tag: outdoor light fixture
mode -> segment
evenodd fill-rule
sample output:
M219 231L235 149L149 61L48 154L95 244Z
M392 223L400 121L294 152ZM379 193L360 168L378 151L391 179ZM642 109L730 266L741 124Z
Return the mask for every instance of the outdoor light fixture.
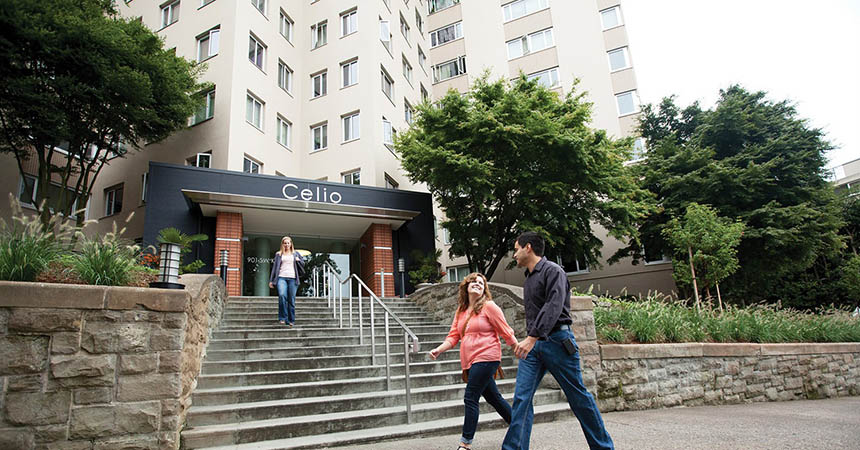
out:
M177 243L160 243L159 252L159 268L158 281L150 283L150 287L169 289L184 289L184 285L178 283L180 259L181 258L180 247Z
M397 259L398 265L398 270L401 274L401 298L405 298L405 274L404 276L405 268L405 259L401 257Z
M220 252L220 274L223 281L226 286L227 282L227 277L228 259L229 251L226 249L222 249Z

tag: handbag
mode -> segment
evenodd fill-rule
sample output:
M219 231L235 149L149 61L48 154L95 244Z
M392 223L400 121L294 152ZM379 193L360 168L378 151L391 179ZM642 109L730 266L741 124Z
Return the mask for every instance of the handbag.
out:
M305 272L305 262L301 255L297 252L294 253L295 262L295 266L296 276L297 280L303 276Z
M504 379L504 372L502 368L500 364L493 376L494 379ZM469 369L463 369L461 376L463 383L468 383L468 379ZM462 336L464 336L469 321L474 314L469 314L466 320L463 328L460 334Z

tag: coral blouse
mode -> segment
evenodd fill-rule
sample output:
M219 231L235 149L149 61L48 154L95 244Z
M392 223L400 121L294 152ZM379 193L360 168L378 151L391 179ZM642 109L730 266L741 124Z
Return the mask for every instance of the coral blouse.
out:
M506 321L502 311L493 301L487 301L477 316L473 316L469 321L465 333L461 337L461 329L471 311L465 311L457 313L445 341L454 346L460 341L460 353L461 367L465 370L470 368L473 363L501 361L501 347L498 337L502 336L509 346L514 344L515 340L513 331Z

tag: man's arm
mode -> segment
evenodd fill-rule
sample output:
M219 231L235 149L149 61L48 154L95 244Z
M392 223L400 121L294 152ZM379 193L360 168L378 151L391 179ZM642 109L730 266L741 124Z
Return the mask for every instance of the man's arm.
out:
M547 272L545 283L546 295L546 301L528 330L528 335L537 338L546 338L550 333L562 314L563 308L570 295L566 288L567 284L566 275L560 270L552 266L547 266L543 269Z

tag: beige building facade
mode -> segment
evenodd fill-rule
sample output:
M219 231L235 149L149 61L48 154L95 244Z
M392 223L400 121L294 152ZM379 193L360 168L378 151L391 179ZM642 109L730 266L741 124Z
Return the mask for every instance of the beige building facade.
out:
M190 128L114 161L101 173L87 209L89 218L98 221L95 230L106 230L135 213L127 225L129 238L143 238L147 205L156 200L146 196L150 161L154 162L379 188L426 191L424 187L410 183L390 145L395 133L410 126L412 106L427 98L438 98L451 89L466 91L474 79L488 69L492 78L513 78L522 72L564 95L577 80L595 106L591 125L619 138L634 135L639 109L638 88L621 5L618 0L563 1L559 0L365 0L239 0L182 0L159 3L135 0L118 3L122 16L138 17L180 55L207 65L202 79L212 84L205 106L189 122ZM626 262L599 268L578 264L575 257L565 263L573 285L582 290L639 293L672 290L671 264L661 259L638 267ZM445 230L440 228L442 212L434 206L436 246L443 249L442 266L452 281L465 275L465 258L448 258ZM2 187L19 195L26 186L9 157L10 163L2 165ZM522 284L522 271L498 269L493 281ZM255 232L250 209L224 207L223 212L245 214L243 233ZM603 254L609 256L622 244L606 238ZM359 239L353 233L347 236L355 246ZM382 277L391 275L381 268Z

